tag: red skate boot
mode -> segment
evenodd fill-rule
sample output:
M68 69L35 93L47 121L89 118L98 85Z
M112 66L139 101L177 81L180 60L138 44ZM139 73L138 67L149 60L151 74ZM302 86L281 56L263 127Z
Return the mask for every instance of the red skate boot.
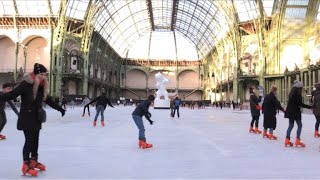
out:
M46 170L46 166L38 162L36 158L32 158L31 160L30 167L33 168L39 169L41 171L45 171Z
M151 144L146 143L146 141L144 140L139 140L139 148L146 149L151 148L154 146Z
M305 147L305 144L301 142L300 138L297 138L295 142L295 146L298 147L298 146L301 147Z
M272 134L274 133L270 133L269 135L269 139L272 140L277 140L277 137Z
M263 133L259 130L257 129L259 128L255 128L254 130L256 134L260 134Z
M268 136L267 131L263 131L263 138L269 138L269 134Z
M293 143L289 141L291 140L288 138L286 138L285 143L285 147L289 146L292 147L293 145Z
M2 140L6 139L6 136L0 134L0 140Z
M320 137L320 135L318 131L316 130L314 133L314 137Z
M96 127L96 120L93 121L93 126Z
M104 121L101 121L101 124L104 128L105 124Z
M25 161L23 162L22 171L23 175L30 175L36 177L38 172L39 171L37 171L33 168L30 166L30 161Z
M255 130L251 127L250 126L249 132L251 133L255 133Z

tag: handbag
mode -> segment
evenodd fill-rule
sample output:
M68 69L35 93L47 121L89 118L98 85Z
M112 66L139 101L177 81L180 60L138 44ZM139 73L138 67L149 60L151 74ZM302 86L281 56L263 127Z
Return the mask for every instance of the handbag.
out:
M260 105L256 105L256 109L258 110L262 110L262 106Z
M39 110L38 108L38 115L37 113L38 119L41 123L45 123L46 121L46 111L44 109L40 108Z

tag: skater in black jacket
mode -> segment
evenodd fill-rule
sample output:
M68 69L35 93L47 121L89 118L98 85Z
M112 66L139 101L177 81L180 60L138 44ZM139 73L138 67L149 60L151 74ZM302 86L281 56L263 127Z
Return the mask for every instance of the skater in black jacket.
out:
M17 125L17 129L23 131L25 136L25 141L23 149L23 164L22 171L24 175L27 174L34 176L37 176L38 171L33 168L36 168L41 170L45 170L45 166L38 162L38 156L39 136L42 125L42 123L45 119L45 112L42 108L42 102L44 102L53 108L61 112L61 115L64 116L65 112L59 105L54 102L52 98L48 94L48 83L46 75L47 70L42 64L35 63L33 72L32 72L25 76L22 82L15 88L10 92L0 95L0 101L5 101L13 99L21 95L21 106Z
M289 95L287 109L286 108L285 118L289 118L289 126L287 130L287 133L285 142L285 146L293 146L293 143L290 142L290 135L292 130L294 126L294 122L296 122L298 126L297 133L297 135L295 143L296 146L305 147L305 144L300 141L300 137L302 129L301 112L301 107L311 109L311 106L307 105L302 102L302 91L303 85L300 81L296 80L295 80L292 88Z
M249 91L250 93L250 107L252 118L252 122L251 120L249 132L252 133L259 133L260 135L261 131L258 128L259 123L259 119L261 107L259 104L261 102L262 96L259 96L259 99L254 92L254 89L252 88L251 87ZM253 127L254 123L255 125L255 130Z
M153 145L146 142L145 134L145 130L144 125L142 120L142 116L146 116L145 117L149 122L152 126L153 122L150 118L151 118L151 114L149 111L149 107L154 100L156 98L152 95L149 95L148 99L141 102L135 109L132 114L133 119L139 130L139 147L144 149L153 147Z
M102 95L97 97L91 101L86 105L85 104L84 110L84 112L87 107L89 112L89 105L95 102L97 102L96 105L96 115L93 122L94 127L96 126L96 122L99 115L100 113L101 115L101 125L104 126L105 126L104 119L104 111L107 105L107 104L112 107L114 108L114 107L106 96L106 95L104 92Z
M276 140L277 138L277 137L273 135L273 132L276 128L277 121L276 118L277 110L279 109L284 112L285 111L282 107L276 96L277 88L278 87L272 86L271 91L264 99L264 101L262 107L262 111L264 115L264 124L263 122L264 129L263 136L264 138L268 138L272 140ZM269 134L267 134L267 130L269 129Z
M8 103L11 107L14 112L15 112L18 117L19 113L15 106L11 100L8 101L0 101L0 134L6 124L7 120L5 111L4 111L6 103L7 102L9 102ZM3 87L3 92L0 92L0 96L4 93L6 93L12 91L12 85L9 83L5 83L4 85L3 83L2 89ZM2 139L6 139L6 136L5 136L1 134L0 135L0 140Z
M312 103L313 114L314 114L316 119L315 128L314 137L320 137L319 131L320 119L320 83L316 83L318 84L315 84L315 88L316 88L312 93L312 99L311 97Z

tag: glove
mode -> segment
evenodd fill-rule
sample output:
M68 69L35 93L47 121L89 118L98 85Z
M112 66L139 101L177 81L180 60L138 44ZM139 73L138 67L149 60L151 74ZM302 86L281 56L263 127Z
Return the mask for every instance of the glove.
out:
M61 109L60 111L62 116L62 118L65 114L65 111L67 110Z
M150 119L148 119L148 120L151 126L152 124L153 126L153 121Z

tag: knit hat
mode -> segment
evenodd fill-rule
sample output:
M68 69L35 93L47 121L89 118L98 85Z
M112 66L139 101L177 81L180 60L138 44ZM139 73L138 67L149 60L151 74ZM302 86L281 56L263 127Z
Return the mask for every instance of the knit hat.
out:
M292 87L298 88L302 88L303 87L303 83L298 80L295 80L293 86Z
M36 63L34 65L33 73L35 74L46 73L47 71L47 70L42 64Z

